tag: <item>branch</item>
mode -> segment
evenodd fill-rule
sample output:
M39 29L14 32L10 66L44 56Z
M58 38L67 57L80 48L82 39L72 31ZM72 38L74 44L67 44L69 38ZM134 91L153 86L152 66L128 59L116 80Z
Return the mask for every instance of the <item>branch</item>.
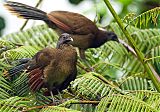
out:
M118 24L122 31L125 35L128 40L128 41L131 46L135 51L139 60L140 60L145 69L152 81L158 92L160 92L160 80L157 79L155 74L153 72L151 68L150 67L148 62L144 62L144 55L140 52L136 46L136 44L134 40L132 38L127 30L126 30L124 25L123 24L121 20L118 16L108 0L104 0L105 3L108 8L112 14Z
M95 105L99 104L100 101L76 101L72 100L74 101L70 102L70 104L97 104ZM54 107L50 105L43 105L41 106L37 106L29 108L25 110L22 110L22 112L27 112L32 110L45 108ZM65 105L58 105L59 107L63 107Z
M86 67L81 64L82 63L77 62L77 66L86 72L91 72L91 70L90 70Z

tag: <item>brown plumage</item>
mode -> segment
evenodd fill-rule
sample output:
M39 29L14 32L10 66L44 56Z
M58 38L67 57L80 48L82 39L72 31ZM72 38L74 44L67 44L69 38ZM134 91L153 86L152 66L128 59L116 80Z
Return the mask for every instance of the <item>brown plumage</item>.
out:
M74 41L70 43L74 46L79 48L80 56L83 59L85 59L85 50L89 48L96 48L102 45L106 42L111 40L119 42L118 41L116 34L112 32L107 31L103 31L97 28L97 26L90 20L84 16L80 14L66 11L53 11L49 13L48 14L36 8L20 3L15 2L7 1L5 5L12 13L17 14L17 16L22 17L26 19L42 20L47 23L49 27L56 29L59 34L64 33L64 32L69 33L72 37Z
M27 72L29 72L29 84L30 88L32 91L36 91L43 87L47 87L49 91L52 91L54 95L55 94L58 94L58 91L62 91L62 90L67 88L71 81L72 81L76 78L77 72L76 64L77 60L77 55L76 50L72 47L73 46L67 43L71 41L71 39L72 39L69 34L63 33L60 37L57 44L57 48L45 48L38 52L32 59L27 62L17 66L10 70L9 71L9 72L11 75L17 73L25 69L27 69Z

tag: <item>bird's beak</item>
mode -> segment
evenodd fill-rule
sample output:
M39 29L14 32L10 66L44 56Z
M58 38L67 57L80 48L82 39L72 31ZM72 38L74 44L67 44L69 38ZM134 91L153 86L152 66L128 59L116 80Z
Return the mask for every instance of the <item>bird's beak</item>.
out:
M65 41L69 41L67 42L72 41L74 40L72 39L74 38L70 37Z
M114 41L118 42L119 44L120 42L121 41L117 38L116 37Z

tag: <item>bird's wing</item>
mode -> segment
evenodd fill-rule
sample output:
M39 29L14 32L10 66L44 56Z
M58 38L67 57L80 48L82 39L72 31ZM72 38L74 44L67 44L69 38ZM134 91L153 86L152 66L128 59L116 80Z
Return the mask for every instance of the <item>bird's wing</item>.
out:
M44 49L40 51L37 53L36 54L33 58L33 60L35 60L36 65L39 67L43 68L48 65L51 61L53 59L54 59L58 51L57 49L51 48L44 48Z
M30 64L31 69L30 67L29 80L29 84L30 88L32 91L36 91L41 88L44 84L44 75L43 71L44 73L44 68L50 64L54 59L55 58L54 55L56 54L57 50L57 49L50 48L46 48L42 50L37 53L33 58L31 63Z
M73 33L74 35L74 33L82 35L84 35L92 33L96 33L98 29L94 23L90 20L84 16L77 13L70 12L66 11L52 11L52 12L48 14L49 19L54 23L61 29L68 33Z

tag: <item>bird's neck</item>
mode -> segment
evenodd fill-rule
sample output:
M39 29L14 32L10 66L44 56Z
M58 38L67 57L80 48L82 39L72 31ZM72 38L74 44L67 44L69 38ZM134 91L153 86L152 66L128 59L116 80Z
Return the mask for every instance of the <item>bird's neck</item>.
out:
M61 44L58 49L59 49L71 52L74 51L75 51L75 50L72 45L68 44Z
M67 44L61 44L56 47L59 49L65 49L69 47L71 45Z
M106 32L102 30L99 30L97 34L96 38L94 42L94 47L99 47L104 44L107 40L106 36Z

